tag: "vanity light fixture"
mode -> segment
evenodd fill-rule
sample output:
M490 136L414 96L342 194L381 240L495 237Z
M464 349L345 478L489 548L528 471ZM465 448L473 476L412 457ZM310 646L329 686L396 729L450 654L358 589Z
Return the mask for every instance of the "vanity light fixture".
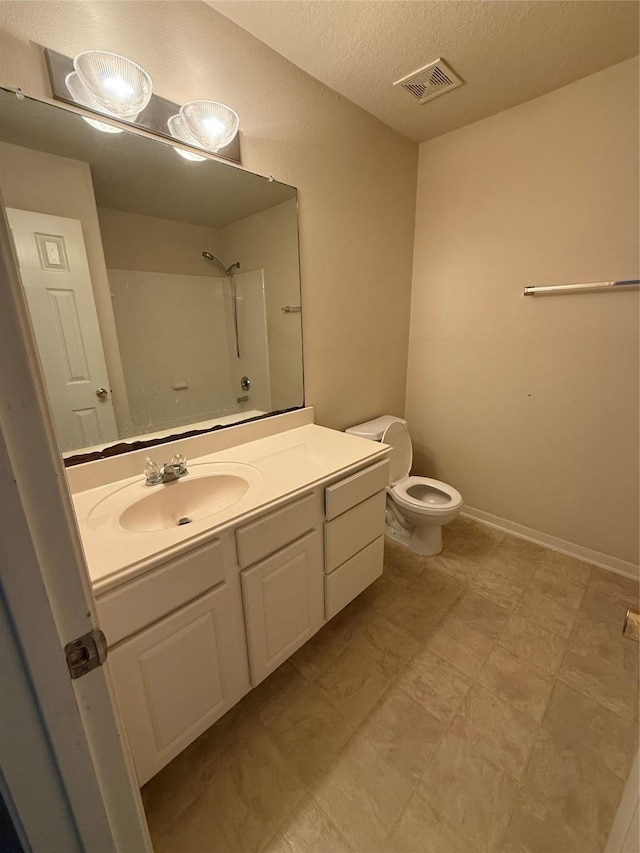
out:
M72 62L80 80L93 99L101 109L114 116L130 121L132 116L136 117L148 104L152 95L152 82L148 73L136 63L118 54L100 50L90 50L78 54Z
M198 143L195 139L189 132L185 126L180 114L176 114L168 119L167 124L169 131L173 137L187 144L198 147ZM190 161L205 161L207 158L190 151L174 146L174 150L183 158Z
M53 94L56 99L84 107L97 116L82 115L83 120L96 129L106 133L121 133L124 128L99 120L104 116L171 140L177 140L236 163L241 163L238 115L229 107L214 101L198 100L187 103L182 107L153 93L150 75L135 62L112 52L99 50L84 51L73 59L50 49L44 48ZM202 161L209 158L196 152L174 146L174 150L183 158L193 161Z
M65 80L65 84L74 101L97 112L105 112L93 98L82 82L77 73L73 71L66 76ZM82 116L85 122L99 131L114 134L122 133L124 129L114 125L84 116ZM134 120L137 116L135 113L130 120Z
M237 134L239 127L239 117L233 109L219 102L208 100L196 100L181 106L180 113L183 124L187 131L196 141L198 145L210 151L215 152L229 144Z

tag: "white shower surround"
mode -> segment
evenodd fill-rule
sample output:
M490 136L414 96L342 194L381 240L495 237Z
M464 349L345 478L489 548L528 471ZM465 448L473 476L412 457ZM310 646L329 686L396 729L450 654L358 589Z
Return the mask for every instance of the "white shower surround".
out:
M231 290L226 279L209 275L190 275L118 269L107 269L109 278L133 425L136 431L143 432L151 423L161 429L209 419L234 413L241 409L269 411L268 348L262 272L258 271L237 275L239 334L247 343L241 350L242 360L236 357L232 313ZM240 388L240 377L247 375L253 380L248 403L238 405L237 398L245 393ZM145 327L144 344L140 330Z

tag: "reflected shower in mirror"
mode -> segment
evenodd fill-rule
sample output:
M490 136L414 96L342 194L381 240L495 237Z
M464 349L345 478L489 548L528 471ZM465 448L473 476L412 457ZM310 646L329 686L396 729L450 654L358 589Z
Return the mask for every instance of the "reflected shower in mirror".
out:
M0 90L0 187L11 230L61 449L67 457L94 449L127 450L135 439L160 438L196 429L208 429L304 405L300 314L283 308L300 303L296 189L211 158L193 162L177 156L171 145L126 130L119 134L101 134L72 111Z

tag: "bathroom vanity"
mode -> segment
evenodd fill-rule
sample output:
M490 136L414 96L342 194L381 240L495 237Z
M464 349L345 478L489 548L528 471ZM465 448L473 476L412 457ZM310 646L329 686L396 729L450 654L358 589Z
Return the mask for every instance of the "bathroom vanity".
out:
M153 448L155 457L165 459L178 450L186 456L189 474L174 482L147 487L142 472L146 450L78 466L67 471L97 604L99 622L110 646L107 661L141 786L300 647L330 619L382 573L385 491L389 478L386 446L314 425L308 409Z

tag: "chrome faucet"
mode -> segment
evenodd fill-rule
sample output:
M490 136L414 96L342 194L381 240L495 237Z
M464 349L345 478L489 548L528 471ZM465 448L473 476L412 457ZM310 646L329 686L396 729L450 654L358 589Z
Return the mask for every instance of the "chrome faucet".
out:
M182 454L178 453L173 456L171 463L164 463L160 466L153 460L149 457L146 458L146 465L144 469L145 479L148 486L170 482L188 474L188 470L186 466L186 459Z

